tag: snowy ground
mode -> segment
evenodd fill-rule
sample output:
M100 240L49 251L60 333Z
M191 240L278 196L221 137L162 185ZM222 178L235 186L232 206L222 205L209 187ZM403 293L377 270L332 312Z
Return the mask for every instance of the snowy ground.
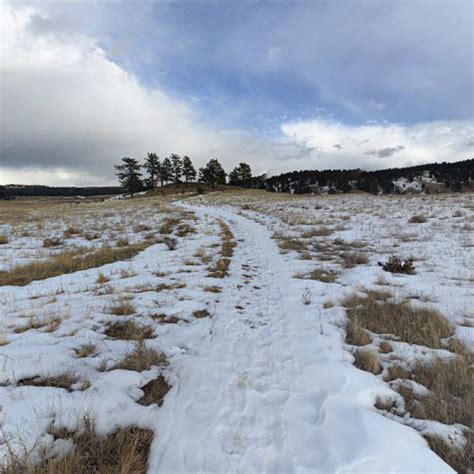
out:
M440 197L372 197L359 195L300 198L248 192L244 195L229 193L197 197L175 204L154 199L78 206L77 212L40 209L19 224L2 223L0 231L9 241L0 247L2 270L63 251L115 243L124 238L131 243L144 241L149 233L160 235L160 226L170 217L193 228L178 239L177 249L171 252L163 242L152 245L132 259L32 283L23 287L0 287L2 342L0 349L0 449L5 455L8 448L32 450L44 445L53 452L67 451L68 445L47 433L50 426L71 428L86 414L95 420L99 433L107 434L119 426L138 425L155 431L148 472L448 472L452 469L430 450L420 433L436 431L458 436L460 430L436 423L385 416L373 406L377 398L400 399L399 395L379 376L354 368L351 350L345 343L345 311L339 304L350 293L389 285L394 297L438 308L456 325L457 335L472 347L474 315L472 311L473 248L472 235L474 202L469 194ZM154 330L145 345L165 352L169 363L140 372L113 368L134 349L137 342L108 337L107 322L131 319ZM220 221L227 223L236 243L227 278L209 277L209 268L219 259L222 242ZM144 385L162 374L171 386L162 406L138 404ZM416 275L393 276L376 265L392 254L415 257ZM68 373L76 379L70 389L22 385L27 378L52 376ZM367 262L347 269L336 240L351 243L367 256ZM283 237L305 239L312 244L301 252L279 249ZM333 283L304 277L317 267L335 276ZM393 356L410 359L417 350L397 342ZM131 303L131 315L113 315L116 304L125 301ZM56 237L63 241L60 248L43 247L43 239ZM407 224L411 216L425 214L427 223ZM79 358L78 349L87 345L94 348L90 354ZM64 231L70 227L82 230L64 240ZM98 236L90 241L87 232ZM164 323L174 316L174 324Z

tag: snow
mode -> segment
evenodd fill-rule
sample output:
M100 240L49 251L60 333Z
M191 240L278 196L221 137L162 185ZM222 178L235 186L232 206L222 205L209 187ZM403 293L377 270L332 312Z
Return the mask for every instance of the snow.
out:
M467 197L405 200L403 206L394 198L357 196L292 199L228 198L216 194L187 200L173 209L155 214L152 209L136 213L126 206L106 218L106 225L122 222L125 227L113 237L140 241L142 234L132 231L127 223L147 223L155 230L170 212L193 211L196 233L179 239L177 251L169 251L164 244L152 245L131 260L35 282L23 287L0 287L0 323L8 343L0 347L0 455L6 454L7 446L29 450L40 445L63 452L71 447L47 434L49 425L73 429L86 414L95 420L99 434L109 433L119 426L137 425L155 430L148 472L286 472L453 472L428 446L421 433L459 434L460 428L406 419L374 409L376 398L397 400L401 397L381 377L355 369L350 348L344 342L345 311L338 303L354 290L382 288L375 283L382 273L376 262L395 252L403 256L418 255L415 275L397 277L384 273L397 300L408 297L417 304L432 305L447 315L456 326L457 334L472 346L473 329L464 323L472 318L469 261L473 258L467 230L473 210ZM369 263L345 270L335 261L301 260L291 251L283 255L272 237L275 231L297 236L318 219L335 231L329 238L365 242ZM134 349L134 341L111 340L104 332L104 323L128 318L109 314L111 305L119 295L132 295L138 322L152 326L157 336L146 341L147 346L164 351L170 364L139 373L112 367ZM227 279L208 278L206 267L195 255L202 247L214 261L219 251L218 218L227 222L237 243ZM62 374L73 373L79 382L90 382L90 388L69 391L53 387L33 387L16 385L22 378ZM9 228L10 242L2 252L3 269L13 266L13 256L28 247L32 254L21 263L50 255L34 237L17 238ZM172 387L161 407L140 405L141 388L161 373ZM311 271L317 265L340 273L334 284L294 278L295 273ZM58 330L48 333L41 327L18 333L14 329L27 323L30 316L41 319L61 317ZM408 360L421 352L428 358L433 354L400 342L393 342L394 354ZM411 226L405 223L412 214L428 213L430 222ZM181 318L179 324L160 324L153 316L160 313ZM94 353L79 359L74 350L84 344L95 344ZM210 318L195 319L194 310L208 309ZM100 272L111 279L106 285L95 283ZM103 245L111 238L104 232L93 246ZM178 284L171 290L157 291L158 284ZM51 227L51 232L63 232L67 221ZM463 216L453 218L454 206L463 206ZM218 285L220 293L203 291L209 285ZM412 385L420 394L427 388ZM87 244L81 236L75 245ZM129 199L119 204L134 206Z

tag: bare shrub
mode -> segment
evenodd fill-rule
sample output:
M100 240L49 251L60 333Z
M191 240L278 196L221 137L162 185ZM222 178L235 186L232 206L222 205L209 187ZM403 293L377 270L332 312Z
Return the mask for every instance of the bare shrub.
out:
M397 256L390 256L387 262L378 262L378 265L382 267L385 271L393 273L412 274L414 273L414 266L413 259L411 258L404 260Z
M172 237L166 236L163 240L164 244L166 245L168 249L172 251L176 249L178 244L178 240L177 239Z

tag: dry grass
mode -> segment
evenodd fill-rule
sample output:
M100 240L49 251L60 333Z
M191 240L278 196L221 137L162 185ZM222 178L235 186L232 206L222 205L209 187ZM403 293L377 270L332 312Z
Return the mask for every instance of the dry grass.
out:
M107 323L105 331L105 334L110 337L115 339L130 340L141 340L150 338L154 337L154 332L152 328L148 326L144 325L137 325L134 321L130 320L123 321L116 321Z
M22 379L16 382L18 386L52 387L61 388L71 391L71 386L77 382L77 378L68 373L64 373L59 375L47 377L42 377L38 376L27 378Z
M193 312L193 316L196 318L200 319L201 318L205 318L210 316L210 314L208 310L204 309L205 310L197 310Z
M122 248L103 247L101 249L78 256L76 253L66 252L53 257L47 261L41 262L36 262L21 266L16 267L8 271L0 272L0 286L6 285L23 286L35 281L97 267L117 261L126 260L135 256L141 251L154 243L152 241Z
M63 242L60 238L55 237L57 238L47 238L43 239L43 247L47 248L60 246L61 244L62 246Z
M427 217L421 214L417 214L419 215L414 215L407 221L410 223L424 223L428 221Z
M372 338L368 333L359 323L357 319L352 319L354 320L350 320L346 328L346 343L357 346L362 346L372 343Z
M356 295L352 295L344 300L343 305L348 308L348 315L351 320L357 320L362 327L374 333L394 335L401 340L410 344L416 344L434 348L443 348L442 338L450 337L453 333L453 328L450 322L436 310L428 309L418 309L406 303L395 303L384 301L378 301L371 297L363 298Z
M123 297L119 298L121 299L116 300L114 304L110 308L109 313L119 316L126 316L134 314L136 312L136 308L134 304L129 300Z
M322 269L319 268L312 271L309 276L310 279L317 280L326 283L331 283L335 282L337 278L337 274L333 271L332 270Z
M76 355L80 358L88 357L94 353L96 349L95 345L88 343L90 344L85 344L75 349Z
M110 278L105 275L101 272L100 272L96 281L97 284L104 284L109 282L110 280Z
M435 420L448 424L460 423L466 426L470 426L472 422L472 413L474 386L470 361L460 355L447 362L438 359L431 364L419 361L412 366L409 371L396 365L391 367L389 372L390 378L399 378L413 380L425 386L430 390L430 394L426 396L417 396L408 388L403 386L399 391L404 397L408 411L416 418Z
M365 371L370 372L376 375L380 374L382 371L382 367L379 360L377 354L371 351L367 350L358 350L354 355L354 365L360 369Z
M176 226L180 223L181 219L179 218L171 217L167 217L163 222L159 229L159 233L167 235L173 233L174 230Z
M391 344L387 341L382 341L379 346L379 348L380 352L385 354L388 353L392 352L393 349L392 348Z
M304 232L302 235L303 239L304 238L323 237L331 235L333 232L330 228L324 227L320 227L318 228L314 228Z
M228 272L236 243L233 235L229 227L224 221L219 219L218 222L221 229L220 235L222 243L221 245L220 258L213 264L209 266L208 271L209 271L208 276L216 278L223 278L228 276Z
M0 245L4 245L10 242L9 241L9 240L7 236L2 234L1 236L0 234Z
M51 457L44 449L41 453L39 461L35 463L28 453L18 457L12 455L2 471L6 474L88 474L92 473L103 474L143 474L147 473L149 452L153 437L153 431L134 427L122 428L105 437L99 437L91 421L86 418L77 433L69 433L65 430L51 430L51 434L56 438L71 439L73 443L73 449L63 457Z
M438 437L425 435L424 437L427 441L431 449L448 464L459 474L472 474L474 462L474 441L472 438L472 433L465 432L466 442L463 447L458 446L451 440L446 440Z
M366 264L368 263L368 259L366 255L362 253L356 252L346 252L341 255L341 257L343 262L343 266L346 268L352 268L358 265Z
M150 382L141 388L144 392L144 396L138 401L141 405L148 406L152 404L162 405L165 396L171 388L169 384L166 381L164 377L160 375L155 379Z
M140 372L149 369L153 366L165 365L167 361L165 354L163 352L159 352L146 346L143 341L139 341L133 353L130 354L123 359L119 364L114 367L114 369L118 369L131 370Z

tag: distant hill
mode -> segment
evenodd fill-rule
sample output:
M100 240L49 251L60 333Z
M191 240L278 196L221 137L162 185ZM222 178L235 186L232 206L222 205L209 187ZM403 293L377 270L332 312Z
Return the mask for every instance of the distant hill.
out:
M70 197L81 196L85 197L87 196L110 195L122 193L123 191L121 187L58 187L35 185L11 185L0 186L0 199L5 198L12 198L18 196L61 196Z
M375 194L402 194L410 192L425 192L429 193L453 191L458 192L474 189L474 159L470 159L453 163L434 163L402 168L395 168L373 171L364 171L360 169L346 170L305 170L289 172L268 178L253 178L250 182L245 183L246 187L265 189L272 192L283 192L299 194L312 193L330 194L341 193L359 190Z

